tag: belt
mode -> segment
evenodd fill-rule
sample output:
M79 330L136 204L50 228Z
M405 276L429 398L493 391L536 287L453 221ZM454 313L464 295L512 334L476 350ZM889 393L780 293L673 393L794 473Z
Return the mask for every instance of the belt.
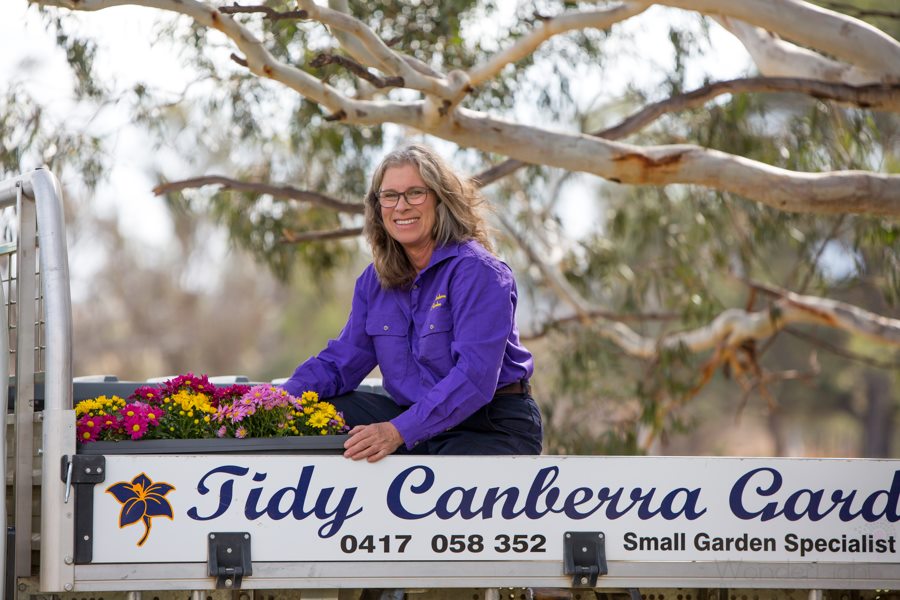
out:
M512 383L497 389L494 395L531 395L531 386L529 380L523 378L522 380Z

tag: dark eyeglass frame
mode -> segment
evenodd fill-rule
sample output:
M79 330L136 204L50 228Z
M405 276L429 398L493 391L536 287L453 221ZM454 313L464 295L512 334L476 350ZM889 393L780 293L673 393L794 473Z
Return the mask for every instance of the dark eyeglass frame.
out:
M402 192L391 190L385 190L377 192L373 194L378 203L385 208L393 208L398 205L401 197L411 206L421 205L426 201L429 192L434 191L430 188L422 186L413 186ZM414 200L408 195L412 192L423 192L418 200ZM395 196L393 199L385 198L385 195Z

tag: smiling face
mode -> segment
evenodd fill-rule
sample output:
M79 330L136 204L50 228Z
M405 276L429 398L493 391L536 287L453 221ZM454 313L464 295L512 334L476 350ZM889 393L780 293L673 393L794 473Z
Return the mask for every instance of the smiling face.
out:
M409 204L405 197L401 197L397 205L392 208L380 207L381 215L385 229L389 236L401 244L415 267L420 270L427 265L435 245L433 234L436 218L436 198L433 191L429 191L424 203L414 206ZM428 187L422 178L416 166L411 164L405 164L388 168L384 173L379 191L405 192L414 187Z

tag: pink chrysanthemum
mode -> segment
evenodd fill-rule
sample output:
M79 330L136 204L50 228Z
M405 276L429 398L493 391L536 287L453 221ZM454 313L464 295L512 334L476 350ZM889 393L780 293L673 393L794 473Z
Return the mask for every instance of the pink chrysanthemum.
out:
M150 404L158 404L164 399L165 390L157 386L142 386L135 389L129 397L130 400L141 401Z
M132 440L137 440L142 438L148 429L148 422L146 416L136 414L135 416L123 418L122 422L125 433L130 436Z
M95 441L98 439L103 427L101 418L85 415L76 422L76 429L78 441L84 443Z
M250 390L250 386L242 384L236 384L221 388L215 388L214 395L219 405L232 403L240 398Z

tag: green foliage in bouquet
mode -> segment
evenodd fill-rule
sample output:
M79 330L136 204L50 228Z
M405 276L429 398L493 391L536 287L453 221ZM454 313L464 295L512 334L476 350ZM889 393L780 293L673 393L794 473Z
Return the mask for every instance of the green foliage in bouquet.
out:
M79 402L76 407L76 429L79 442L155 439L194 439L218 437L277 437L339 434L348 430L343 417L331 403L319 401L316 392L305 392L299 399L270 383L251 386L239 384L220 388L211 383L205 375L197 376L189 373L170 379L157 386L140 386L126 400L116 396L101 396Z

